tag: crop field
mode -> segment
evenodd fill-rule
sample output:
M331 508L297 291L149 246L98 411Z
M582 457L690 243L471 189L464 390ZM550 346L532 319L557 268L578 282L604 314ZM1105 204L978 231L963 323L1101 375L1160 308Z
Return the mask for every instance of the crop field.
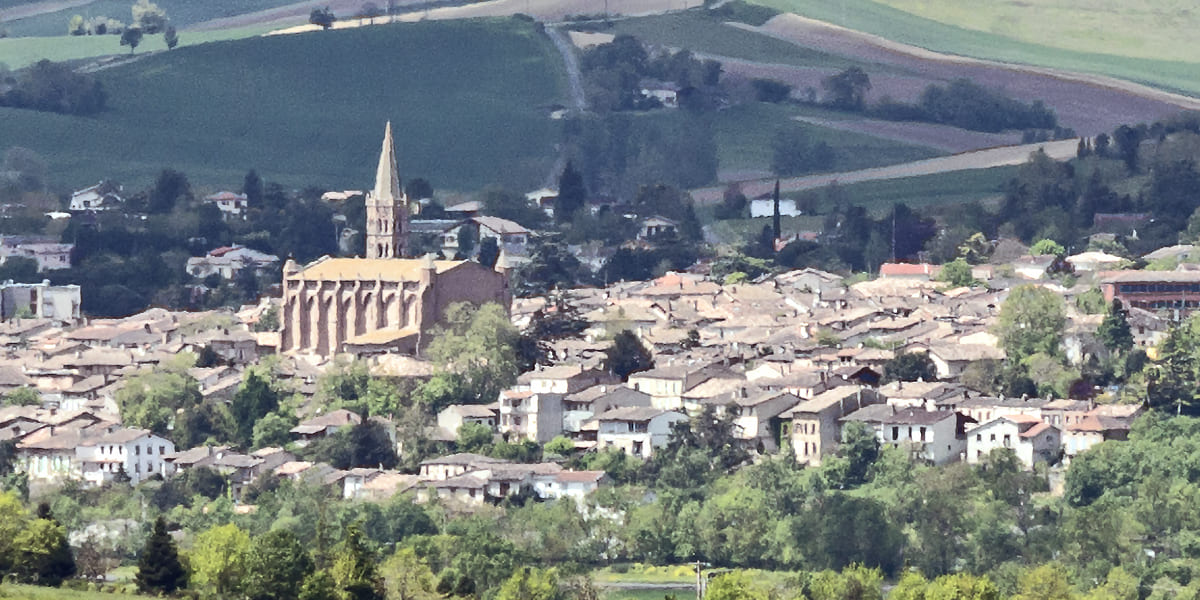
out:
M1200 79L1196 78L1197 63L1161 58L1152 59L1067 49L1045 45L1044 38L1033 38L1043 43L1028 42L989 32L972 30L932 20L870 0L748 0L752 3L833 23L841 26L927 49L959 55L1105 75L1185 93L1200 94ZM1189 36L1186 43L1177 44L1177 53L1194 53L1195 44L1190 40L1195 28L1179 28L1177 35ZM982 1L939 0L934 2L920 1L932 5L941 5L954 3L976 5ZM1094 0L1068 3L1075 5L1096 4ZM1121 29L1120 20L1113 19L1112 29ZM1115 51L1132 42L1112 46ZM1109 3L1110 6L1124 6L1124 3ZM1009 3L1024 6L1030 2ZM1051 0L1040 0L1043 4Z
M391 25L299 35L258 38L195 46L157 54L98 73L109 95L109 109L94 119L0 108L0 141L33 149L48 159L53 179L65 186L82 186L108 176L134 186L148 184L164 166L181 170L195 183L234 187L252 167L267 180L298 187L313 185L360 188L371 185L385 120L393 121L400 171L405 177L424 177L441 190L474 190L494 183L519 190L540 184L553 164L560 133L558 123L549 119L550 106L561 101L566 84L561 61L549 41L530 24L514 19L502 19Z
M1200 27L1200 15L1193 0L1127 0L1120 2L1101 0L876 0L882 4L931 20L971 30L991 33L1021 41L1077 51L1151 59L1196 62L1195 33Z
M912 208L923 208L991 200L1001 197L1005 183L1015 176L1019 167L1008 167L952 172L882 181L872 181L840 186L840 197L850 203L862 206L876 216L888 213L894 204L903 203ZM833 208L825 201L817 201L818 210L827 211ZM823 198L822 190L815 190L816 198ZM795 193L788 197L797 197Z
M120 36L107 35L103 36L13 37L0 39L0 62L14 69L26 66L42 59L57 61L76 60L114 55L120 57L130 54L128 48L119 45ZM185 31L179 33L178 51L185 47L212 42L256 37L271 31L266 25L240 28L199 32ZM161 35L144 36L134 56L168 50Z
M924 146L895 141L860 133L851 132L795 121L792 117L809 112L799 107L761 103L752 103L732 107L719 113L715 123L719 163L722 171L753 170L768 171L772 160L772 140L780 127L792 127L804 130L813 142L824 141L834 149L836 159L833 170L844 171L908 162L946 154Z
M106 16L127 23L131 21L131 6L133 2L129 0L94 0L83 6L74 6L25 18L5 22L3 26L12 37L31 36L66 36L68 23L72 15L92 16ZM205 0L201 2L190 0L158 0L154 3L164 10L172 23L181 28L200 22L289 4L293 0ZM7 3L0 2L0 8L7 8Z

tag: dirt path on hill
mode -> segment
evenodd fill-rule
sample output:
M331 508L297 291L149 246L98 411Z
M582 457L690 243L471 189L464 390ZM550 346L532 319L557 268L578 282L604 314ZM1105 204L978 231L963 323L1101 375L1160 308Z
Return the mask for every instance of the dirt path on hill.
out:
M983 169L1023 164L1028 160L1030 154L1041 148L1055 160L1064 160L1075 156L1079 139L1072 139L1044 143L1012 146L982 150L906 163L847 172L822 174L782 179L780 184L782 192L794 192L822 188L835 183L843 185L863 182L896 179L959 171ZM726 186L713 186L694 190L690 193L697 204L712 204L722 200ZM774 184L773 178L740 182L742 193L751 198L770 192Z

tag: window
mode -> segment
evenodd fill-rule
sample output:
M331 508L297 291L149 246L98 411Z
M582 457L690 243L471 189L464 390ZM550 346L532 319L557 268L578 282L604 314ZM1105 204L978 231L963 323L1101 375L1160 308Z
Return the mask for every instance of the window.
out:
M1011 437L1008 433L1003 436L1003 444L1007 449L1007 447L1011 447Z
M135 473L140 473L140 463L136 463L136 461L134 465L135 469Z
M976 441L978 442L982 442L982 434L977 434L976 437Z
M893 440L898 439L899 431L899 427L897 426L893 426L892 429L892 436Z
M988 441L995 442L996 440L996 436L994 433L990 435L990 440Z
M165 454L165 446L161 445L159 447L159 454L161 455Z
M136 446L134 447L135 451L135 455L139 455L140 457L140 446Z
M920 427L919 430L919 435L921 443L926 441L926 427Z

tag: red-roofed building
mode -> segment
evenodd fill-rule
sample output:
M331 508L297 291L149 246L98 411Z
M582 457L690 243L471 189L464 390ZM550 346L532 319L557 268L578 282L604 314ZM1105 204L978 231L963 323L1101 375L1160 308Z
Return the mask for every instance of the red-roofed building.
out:
M967 462L974 464L985 461L992 451L1001 448L1010 448L1026 467L1031 468L1037 462L1057 463L1062 453L1062 435L1059 429L1032 415L1015 414L997 418L967 432Z

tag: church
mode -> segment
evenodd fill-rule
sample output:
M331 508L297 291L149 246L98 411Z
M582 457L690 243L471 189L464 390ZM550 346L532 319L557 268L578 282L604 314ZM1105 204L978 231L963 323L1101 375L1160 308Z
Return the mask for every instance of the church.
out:
M328 357L344 352L362 355L388 353L416 354L428 344L430 331L441 321L449 305L463 301L479 305L494 301L508 309L512 302L503 257L494 271L473 261L435 260L432 255L421 258L407 258L410 206L407 197L402 193L396 163L391 123L387 123L373 190L366 197L366 258L339 258L326 256L302 266L289 259L284 266L280 352Z

